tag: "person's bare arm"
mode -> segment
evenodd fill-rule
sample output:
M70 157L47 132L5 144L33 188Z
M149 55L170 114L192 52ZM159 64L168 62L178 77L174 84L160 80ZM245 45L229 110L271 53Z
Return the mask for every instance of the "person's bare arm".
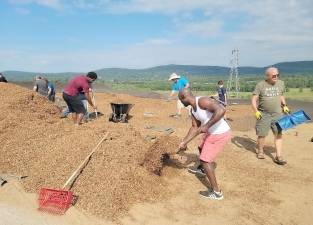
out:
M199 125L201 125L200 121L198 121L192 116L193 119L192 126L189 131L185 138L184 138L182 143L181 143L179 148L182 150L186 149L188 143L192 140L198 135L202 133L207 133L209 128L212 126L221 119L222 119L225 113L225 108L221 107L219 104L212 100L208 98L200 98L199 101L199 107L204 110L207 110L213 113L212 117L211 118L207 123L202 126Z
M170 98L172 98L176 93L176 91L172 90L170 94Z
M184 138L183 140L184 142L188 142L188 140L194 136L197 132L199 127L200 127L201 123L195 119L195 118L192 114L192 125L189 130L187 134Z
M34 85L33 89L36 93L37 91L37 85Z
M179 149L182 150L186 150L187 146L188 143L195 137L199 134L200 134L199 129L200 125L201 125L200 121L197 121L193 115L191 115L192 121L192 123L190 128L187 134L183 139L183 140L180 144Z
M287 105L286 102L285 98L282 94L280 97L281 105L283 106Z
M257 112L258 111L257 107L257 103L258 97L257 95L253 95L251 99L252 109L253 107L254 112Z
M85 92L85 95L87 100L91 107L96 108L96 107L92 101L91 97L89 92Z
M52 89L48 87L48 95L49 97L52 91Z
M198 103L200 108L204 110L207 110L213 114L210 120L205 124L199 128L202 134L203 133L207 133L209 128L215 124L217 122L224 117L225 111L226 111L224 107L220 106L217 102L209 98L200 98Z

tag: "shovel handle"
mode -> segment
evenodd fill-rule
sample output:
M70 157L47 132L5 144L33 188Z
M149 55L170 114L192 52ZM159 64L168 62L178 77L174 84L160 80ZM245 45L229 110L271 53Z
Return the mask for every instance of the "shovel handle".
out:
M215 98L214 96L210 96L210 98L215 100L224 106L226 106L225 102L221 101L220 100Z
M94 92L91 88L92 96L92 100L94 105L96 106L95 95L94 96ZM96 109L94 110L95 112L96 118L98 118L98 113Z
M107 137L109 133L110 132L106 132L106 133L96 146L89 154L79 166L73 173L70 177L65 183L63 187L64 190L66 187L70 187L68 188L69 190L72 186L74 182L77 178L78 176L82 171L89 161L91 157L93 154L101 144Z

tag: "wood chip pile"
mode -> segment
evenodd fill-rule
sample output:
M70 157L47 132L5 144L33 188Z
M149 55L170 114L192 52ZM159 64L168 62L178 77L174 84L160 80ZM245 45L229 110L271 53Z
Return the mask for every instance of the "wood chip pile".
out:
M136 203L158 200L166 198L170 195L165 178L153 174L140 164L147 158L158 157L169 149L177 148L175 141L162 139L149 148L150 143L144 141L144 139L131 124L117 124L108 122L107 118L102 117L96 121L88 123L76 128L70 119L59 119L60 110L48 100L29 90L13 84L0 83L0 100L1 104L0 113L0 172L28 176L23 182L25 189L31 192L37 192L43 187L60 189L68 178L81 162L85 158L107 131L109 131L109 138L100 146L83 172L78 178L72 189L75 195L79 196L77 206L89 213L115 220ZM157 164L153 164L150 168Z
M172 137L164 136L157 140L149 149L145 156L144 160L142 164L147 170L157 175L161 175L162 170L163 166L167 163L171 155L175 154L178 150L179 140L177 137Z

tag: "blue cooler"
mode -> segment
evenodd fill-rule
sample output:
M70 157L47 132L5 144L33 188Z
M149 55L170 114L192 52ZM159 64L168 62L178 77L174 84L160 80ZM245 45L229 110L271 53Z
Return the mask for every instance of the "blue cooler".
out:
M279 130L287 130L301 124L311 121L311 119L302 109L291 114L286 115L279 119L276 123L277 126Z

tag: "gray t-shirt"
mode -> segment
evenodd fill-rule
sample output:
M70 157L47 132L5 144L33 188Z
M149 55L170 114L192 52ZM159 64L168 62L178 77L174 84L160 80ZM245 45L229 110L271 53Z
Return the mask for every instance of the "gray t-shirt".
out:
M42 95L47 96L48 94L48 85L46 81L42 79L38 80L36 80L35 83L36 88L37 92L41 94Z
M279 80L273 85L263 80L257 84L254 91L253 90L253 95L257 95L259 98L258 110L270 113L281 113L282 109L281 108L281 101L280 96L282 96L285 91L285 86L283 81Z

